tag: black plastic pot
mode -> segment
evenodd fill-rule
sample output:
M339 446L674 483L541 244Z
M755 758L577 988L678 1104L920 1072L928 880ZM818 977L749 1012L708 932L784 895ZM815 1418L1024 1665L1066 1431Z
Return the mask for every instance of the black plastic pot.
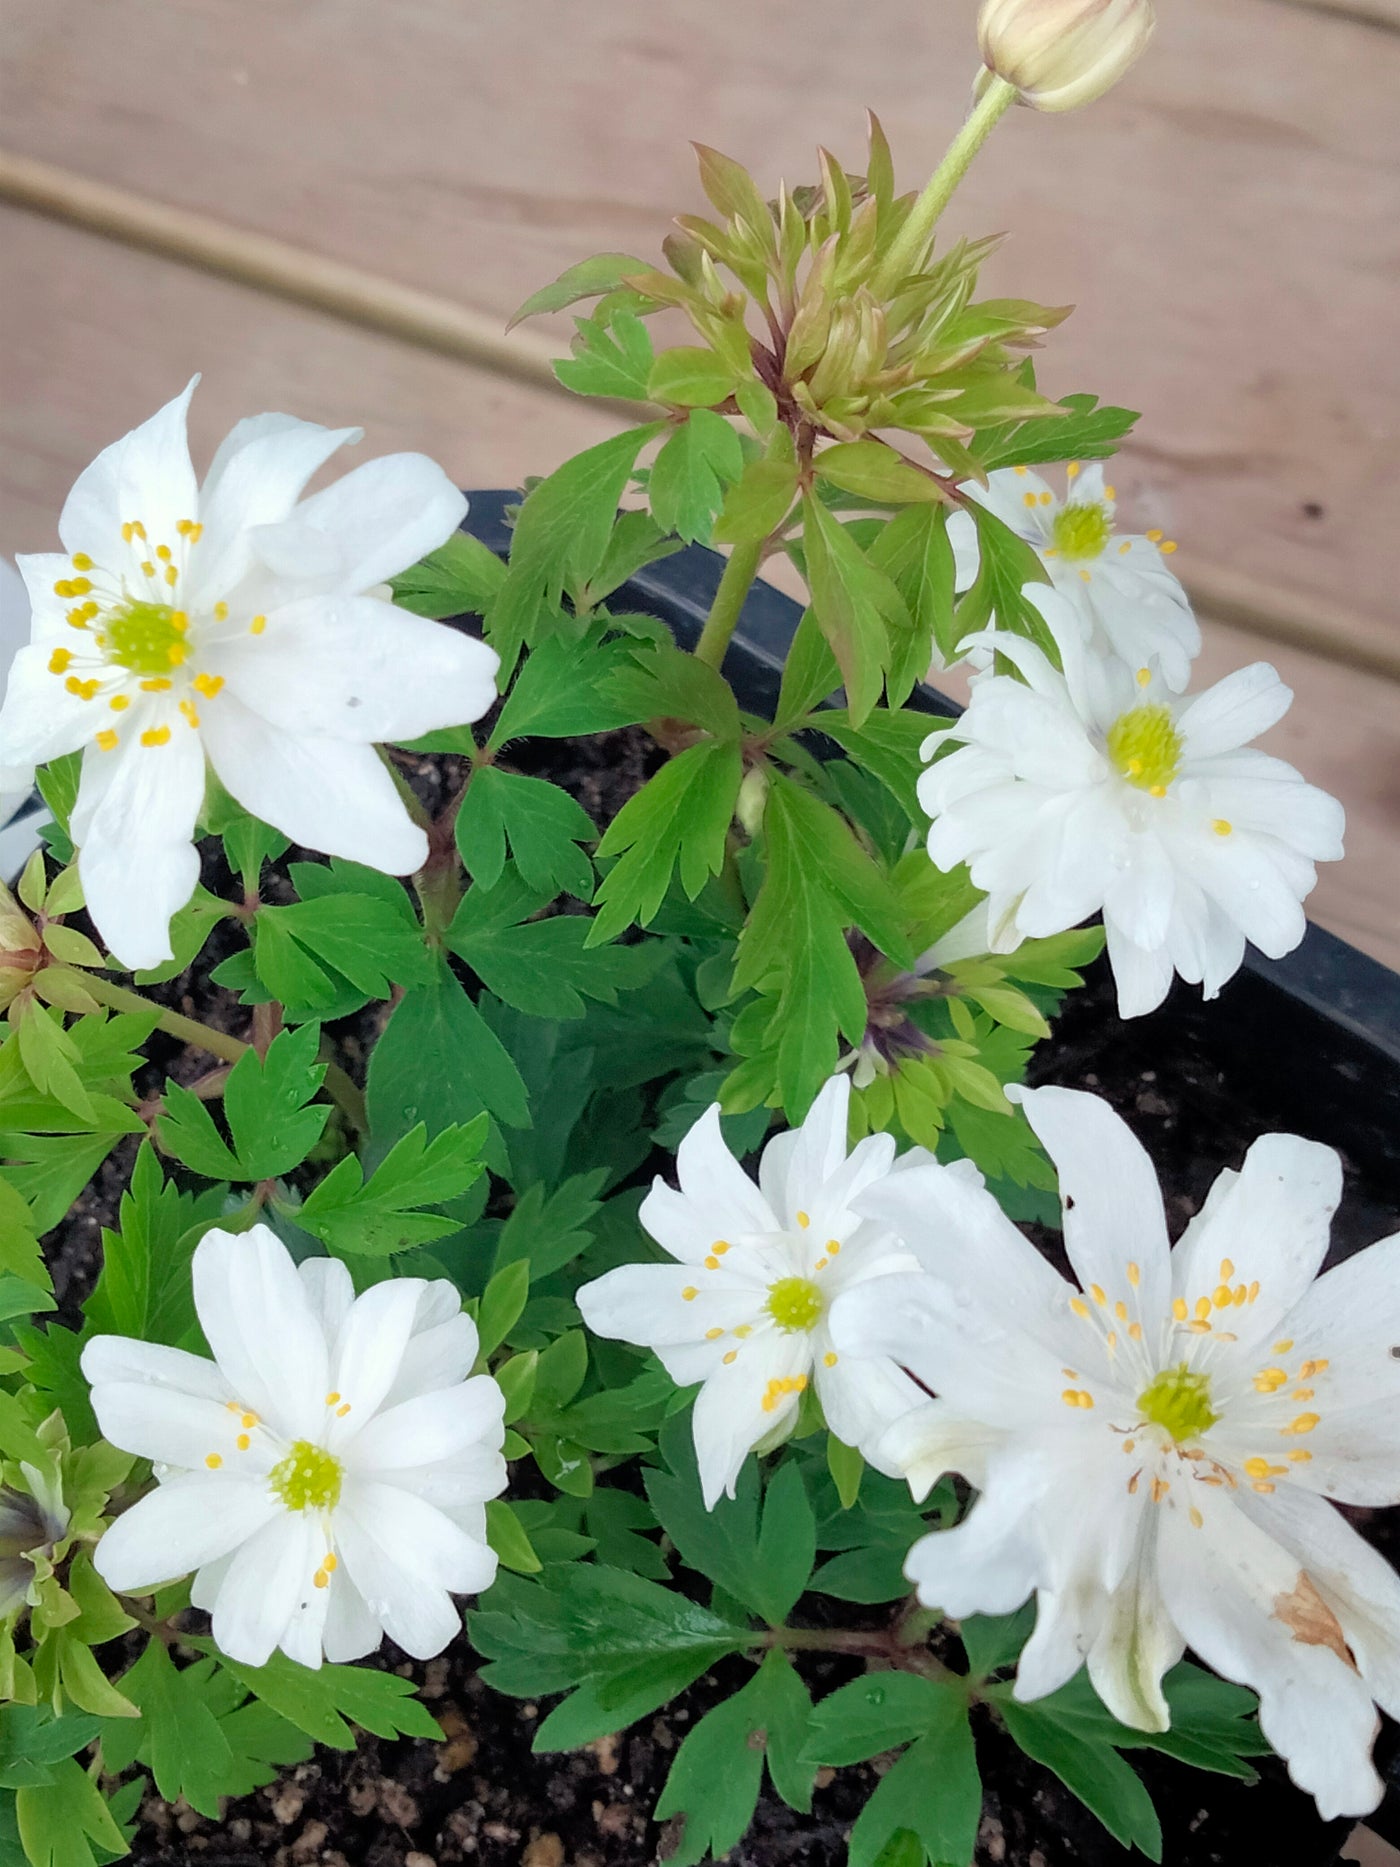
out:
M1197 990L1178 985L1158 1013L1126 1023L1098 1010L1067 1007L1056 1036L1076 1020L1071 1041L1082 1082L1088 1065L1105 1087L1144 1080L1177 1086L1190 1102L1183 1140L1202 1132L1198 1201L1219 1166L1261 1132L1297 1132L1338 1148L1346 1166L1347 1198L1332 1257L1342 1258L1395 1229L1400 1198L1400 976L1312 924L1299 948L1280 962L1250 952L1241 971L1209 1005ZM1256 1787L1244 1812L1240 1783L1196 1772L1188 1792L1203 1814L1190 1820L1190 1860L1245 1860L1233 1837L1247 1831L1249 1867L1327 1867L1336 1860L1353 1824L1319 1822L1312 1804L1276 1774ZM746 710L772 717L788 645L801 612L793 600L761 582L752 591L727 654L725 670ZM652 614L668 624L683 647L696 642L719 581L724 559L710 550L691 546L644 570L618 594L619 607ZM1400 1846L1400 1730L1388 1725L1376 1753L1390 1793L1367 1825ZM504 558L511 538L504 511L518 493L474 492L465 528ZM925 689L910 703L932 714L957 714L955 703ZM1180 1795L1180 1777L1160 1789Z

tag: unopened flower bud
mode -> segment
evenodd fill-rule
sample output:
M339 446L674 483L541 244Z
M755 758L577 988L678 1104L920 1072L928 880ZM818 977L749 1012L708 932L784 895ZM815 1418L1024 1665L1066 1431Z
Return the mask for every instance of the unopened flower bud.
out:
M1022 102L1042 111L1061 112L1092 102L1112 87L1142 53L1156 25L1152 0L983 0L978 25L979 44L987 71L1017 88Z
M0 881L0 1011L6 1010L20 990L29 983L44 957L35 927L6 886Z
M762 825L770 784L768 772L761 766L755 766L744 776L736 802L735 815L749 837L755 836Z

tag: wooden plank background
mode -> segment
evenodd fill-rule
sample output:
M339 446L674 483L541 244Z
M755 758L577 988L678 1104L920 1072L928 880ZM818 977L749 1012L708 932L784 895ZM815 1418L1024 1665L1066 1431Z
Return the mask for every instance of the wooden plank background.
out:
M546 0L508 7L419 0L3 0L3 143L10 149L502 317L536 285L595 249L654 253L672 211L702 208L686 137L710 142L749 163L765 186L810 177L817 140L859 166L865 104L881 114L906 183L922 180L962 114L973 63L973 1L677 0L667 6ZM1396 299L1400 182L1400 20L1394 1L1167 0L1155 46L1110 98L1068 118L1014 112L980 159L949 218L956 230L1010 229L990 286L1081 306L1047 351L1042 380L1057 394L1085 387L1144 410L1139 436L1114 476L1131 513L1180 537L1182 573L1225 571L1268 608L1332 617L1332 646L1394 656L1398 636L1393 509L1400 378ZM423 447L466 485L513 483L613 429L614 415L463 366L15 208L0 208L0 549L48 548L62 494L86 459L203 368L195 435L207 447L237 415L270 406L368 427L367 448ZM1313 915L1393 964L1400 963L1400 688L1335 660L1207 621L1206 677L1263 654L1298 690L1296 707L1269 742L1349 805L1349 861L1323 872Z

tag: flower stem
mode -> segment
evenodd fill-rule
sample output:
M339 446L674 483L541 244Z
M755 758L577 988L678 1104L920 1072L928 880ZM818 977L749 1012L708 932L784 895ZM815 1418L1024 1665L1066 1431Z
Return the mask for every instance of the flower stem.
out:
M718 670L762 561L763 542L737 545L728 560L694 653L697 658Z
M920 265L937 220L993 128L1018 95L1017 89L999 76L993 76L912 209L883 260L872 286L877 295L887 294Z
M117 1012L146 1015L153 1011L158 1012L158 1028L167 1034L231 1063L236 1063L251 1046L229 1034L154 1003L140 994L119 985L102 976L84 972L82 976L84 985L92 997Z

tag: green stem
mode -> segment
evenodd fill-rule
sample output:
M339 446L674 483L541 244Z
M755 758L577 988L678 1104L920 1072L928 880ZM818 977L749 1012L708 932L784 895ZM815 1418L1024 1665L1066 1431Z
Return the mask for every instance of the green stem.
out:
M764 545L760 542L736 545L728 560L694 653L697 658L718 670L762 561Z
M871 289L879 296L889 294L906 277L918 269L924 257L933 228L951 196L997 122L1018 96L1017 88L1000 77L993 75L884 257Z
M251 1046L229 1034L154 1003L140 994L118 985L101 975L84 972L82 978L85 989L101 1003L118 1012L146 1015L153 1011L158 1012L158 1028L185 1043L202 1049L230 1063L236 1063Z

